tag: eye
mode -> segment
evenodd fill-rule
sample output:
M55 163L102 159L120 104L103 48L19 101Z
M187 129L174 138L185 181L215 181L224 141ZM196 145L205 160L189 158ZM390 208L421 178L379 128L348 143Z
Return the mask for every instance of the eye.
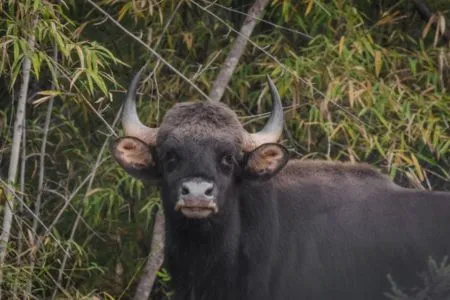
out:
M233 164L233 156L230 154L225 154L221 157L220 164L221 168L226 172L227 172L231 171Z
M171 151L172 152L168 152L165 157L165 163L167 172L171 172L175 170L179 162L179 159L176 153Z

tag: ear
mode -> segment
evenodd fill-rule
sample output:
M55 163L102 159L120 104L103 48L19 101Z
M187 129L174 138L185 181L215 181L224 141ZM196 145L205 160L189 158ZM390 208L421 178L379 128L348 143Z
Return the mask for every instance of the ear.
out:
M289 154L286 148L278 144L269 143L271 144L264 144L260 146L248 154L244 162L243 171L244 169L244 176L253 179L266 179L270 178L280 171L285 165L289 159Z
M158 175L155 161L152 154L152 149L144 142L139 139L132 137L124 137L116 140L110 145L110 151L117 162L132 176L142 180L148 180L157 179Z

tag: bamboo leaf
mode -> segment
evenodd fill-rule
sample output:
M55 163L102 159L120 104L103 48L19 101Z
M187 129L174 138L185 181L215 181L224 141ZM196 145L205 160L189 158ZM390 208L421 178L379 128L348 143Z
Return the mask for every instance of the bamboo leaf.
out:
M436 16L434 15L432 15L429 19L426 25L423 30L422 35L422 39L423 39L427 36L428 32L430 29L432 25L433 24L434 24L436 20Z
M81 68L77 69L77 70L72 77L72 78L70 82L69 89L72 90L75 83L78 79L80 75L84 72L85 72L85 69Z
M412 153L411 154L411 158L416 171L416 173L421 182L422 181L425 179L423 173L423 171L418 161L416 156Z
M191 50L193 43L193 37L192 33L186 32L185 32L182 34L183 40L188 50Z
M307 7L306 6L305 16L309 15L310 11L311 13L312 7L313 9L314 0L309 0Z
M439 14L439 20L438 22L440 34L443 35L445 33L446 29L446 21L444 16L440 13Z
M340 38L338 51L339 55L341 55L345 44L345 36L343 36Z
M381 52L377 50L376 52L375 50L375 73L378 78L379 76L381 71L382 65L382 57Z
M58 96L63 94L63 92L62 91L52 90L44 90L39 92L38 91L38 95L51 96Z
M33 54L32 59L32 63L34 74L35 75L37 79L39 79L40 69L41 63L40 56L38 52L37 52Z

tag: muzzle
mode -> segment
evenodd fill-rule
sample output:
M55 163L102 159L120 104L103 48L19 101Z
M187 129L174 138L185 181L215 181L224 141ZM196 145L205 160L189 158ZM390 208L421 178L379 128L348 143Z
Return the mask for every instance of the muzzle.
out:
M185 217L199 219L205 218L218 212L218 209L216 201L217 195L217 188L213 182L200 178L192 178L186 180L181 183L178 193L178 200L175 206L175 210L181 212Z

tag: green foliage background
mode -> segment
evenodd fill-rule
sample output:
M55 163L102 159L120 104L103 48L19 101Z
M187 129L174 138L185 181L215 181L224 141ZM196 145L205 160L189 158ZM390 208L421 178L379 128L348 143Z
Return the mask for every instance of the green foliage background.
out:
M132 295L151 240L152 217L159 202L157 191L129 177L111 158L107 149L113 130L119 136L123 133L115 120L127 85L135 71L148 61L151 72L140 89L139 114L146 125L157 126L166 110L179 101L203 100L199 93L126 33L109 21L87 1L2 0L0 7L0 177L7 178L13 122L24 57L32 59L31 81L26 114L26 167L24 177L23 205L17 208L5 271L4 291L21 299L31 294L38 298L81 298L126 299ZM436 26L423 21L409 1L360 1L271 0L260 23L257 27L222 100L236 110L248 130L256 130L264 121L270 105L265 79L266 73L272 77L280 91L286 111L286 124L283 141L297 158L367 162L378 167L401 185L425 189L450 190L450 50L436 34ZM132 33L141 39L207 93L211 86L245 17L240 12L246 12L253 1L222 0L213 5L208 1L148 0L94 1ZM47 236L41 223L36 233L45 239L38 250L32 239L33 216L27 208L33 210L38 193L39 157L48 103L53 96L54 100L46 151L45 176L40 217L43 224L51 226L69 198L71 206L64 209ZM441 12L436 22L441 26L443 19L449 20L450 6L447 0L428 1L433 10ZM157 299L169 294L168 275L162 270L153 297ZM31 34L36 37L36 49L30 49L26 41ZM63 250L71 253L60 276L59 272L65 254ZM29 262L30 254L37 258L33 269Z

